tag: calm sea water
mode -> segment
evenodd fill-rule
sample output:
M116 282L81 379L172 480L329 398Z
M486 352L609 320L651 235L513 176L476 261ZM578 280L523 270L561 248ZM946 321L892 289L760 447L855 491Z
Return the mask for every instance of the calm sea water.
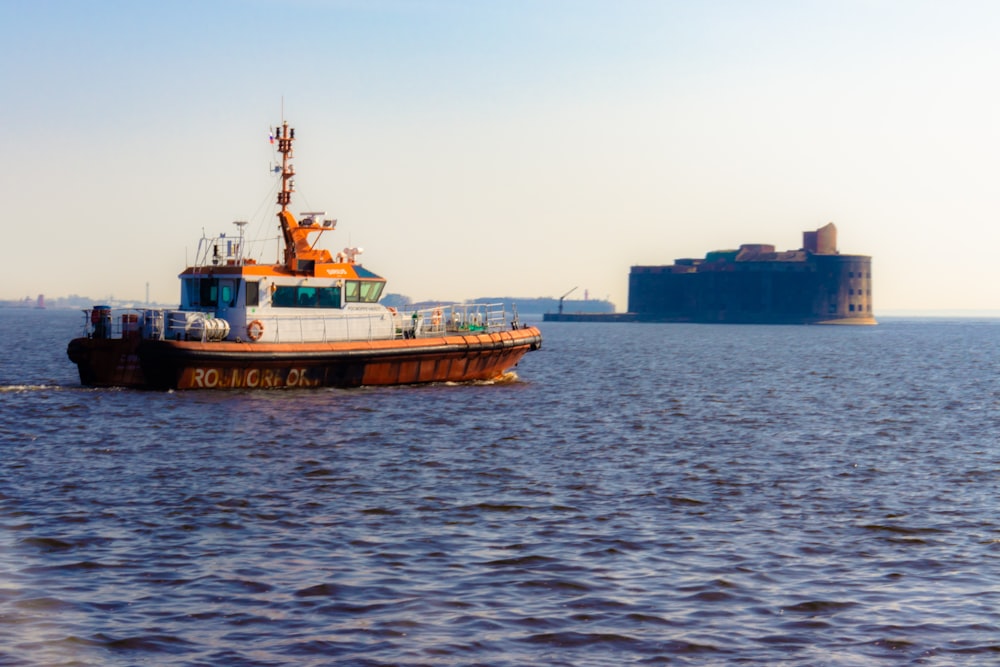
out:
M0 665L594 665L985 665L1000 660L1000 320L889 320L873 328L545 323L543 350L528 355L506 383L344 390L159 393L81 388L64 348L83 323L80 312L0 309Z

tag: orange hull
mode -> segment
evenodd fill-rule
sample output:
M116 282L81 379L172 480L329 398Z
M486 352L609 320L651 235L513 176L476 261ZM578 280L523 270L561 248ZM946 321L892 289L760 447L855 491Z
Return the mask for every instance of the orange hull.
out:
M364 385L391 385L455 381L490 380L498 377L517 363L526 352L540 348L541 334L535 326L502 332L422 338L332 343L297 343L205 342L153 340L144 341L77 339L71 342L68 353L80 369L81 383L98 386L124 386L157 389L209 389L307 387L352 387Z

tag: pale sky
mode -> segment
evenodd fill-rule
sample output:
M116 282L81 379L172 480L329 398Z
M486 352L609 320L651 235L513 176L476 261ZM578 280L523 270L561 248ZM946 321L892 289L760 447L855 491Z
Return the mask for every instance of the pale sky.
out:
M841 253L872 255L875 309L1000 309L1000 2L961 0L678 1L582 0L291 0L103 1L0 0L0 125L5 129L0 174L4 202L0 299L69 294L142 300L148 283L153 301L178 302L177 274L192 260L201 233L233 232L232 220L249 220L251 236L277 234L268 128L285 118L297 130L295 211L324 210L340 224L325 247L363 246L363 265L388 279L388 291L423 299L457 300L481 296L558 296L576 286L625 310L630 265L662 264L752 242L799 249L802 231L836 223Z

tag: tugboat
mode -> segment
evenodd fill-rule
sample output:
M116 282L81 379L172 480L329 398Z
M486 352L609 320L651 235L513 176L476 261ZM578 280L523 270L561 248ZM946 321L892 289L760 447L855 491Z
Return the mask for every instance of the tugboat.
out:
M294 189L293 145L296 131L285 122L274 131L281 160L277 215L284 242L283 262L262 264L246 256L243 223L238 221L239 237L202 238L194 265L180 273L181 295L178 309L131 309L116 313L109 305L86 309L83 335L69 342L67 356L77 364L82 385L158 389L224 389L298 387L347 387L444 382L487 381L501 378L528 352L541 347L542 335L536 327L519 324L515 308L508 315L505 304L450 304L411 310L396 309L379 303L387 281L358 263L359 248L346 248L335 255L316 246L319 237L337 226L321 212L301 213L298 219L289 211Z

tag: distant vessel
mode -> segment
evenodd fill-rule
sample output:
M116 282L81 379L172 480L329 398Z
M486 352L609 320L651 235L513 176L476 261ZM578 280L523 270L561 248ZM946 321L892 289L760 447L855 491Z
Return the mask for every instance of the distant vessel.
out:
M843 255L837 251L837 227L831 222L818 230L804 232L802 249L778 252L773 245L745 244L738 249L709 252L704 259L679 259L667 266L632 266L629 278L629 311L640 321L679 322L863 324L876 324L873 312L871 257L863 255Z
M279 222L284 239L284 258L277 264L260 264L244 255L243 223L238 223L239 237L202 238L195 264L180 273L181 297L179 309L137 310L115 313L107 305L87 309L84 335L69 342L67 354L77 366L84 385L169 389L206 389L383 385L497 379L529 351L539 349L542 339L538 328L520 325L514 310L509 318L504 304L445 305L404 312L378 303L386 281L357 262L358 248L346 248L335 256L316 246L317 238L337 225L321 212L302 213L297 220L289 210L295 172L290 162L295 131L285 123L276 130L278 149L282 156Z

